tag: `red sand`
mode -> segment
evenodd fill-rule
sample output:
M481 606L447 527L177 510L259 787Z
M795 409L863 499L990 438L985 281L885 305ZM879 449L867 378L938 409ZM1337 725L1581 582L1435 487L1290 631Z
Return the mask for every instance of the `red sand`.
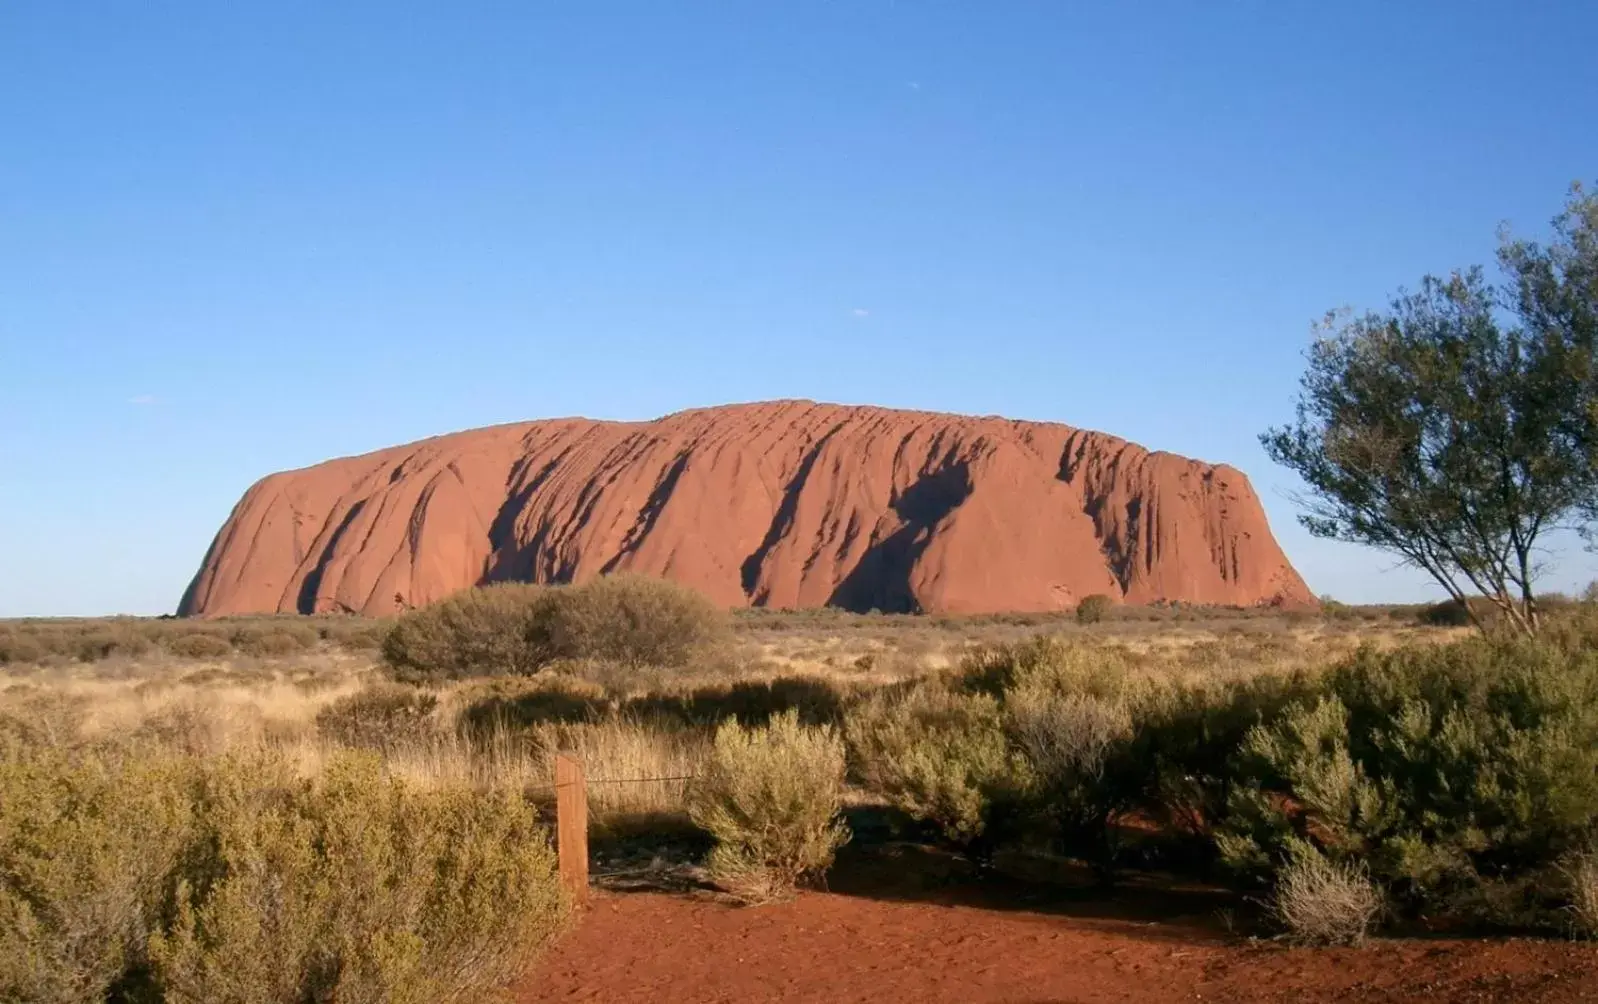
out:
M791 903L742 909L688 896L655 893L599 894L576 925L516 992L518 1004L545 1002L926 1002L1017 1004L1186 1001L1289 1002L1296 1004L1432 1001L1548 1004L1598 999L1598 947L1537 940L1380 940L1360 949L1292 949L1228 938L1212 916L1147 920L985 909L967 905L883 900L810 892Z
M1097 592L1135 603L1169 600L1207 604L1314 603L1272 536L1259 501L1242 472L1141 448L1113 436L1046 423L786 401L688 411L643 424L554 419L463 432L265 478L248 491L216 538L179 608L184 615L341 611L383 616L484 581L580 581L610 570L631 570L686 582L727 606L818 607L961 613L1066 609Z

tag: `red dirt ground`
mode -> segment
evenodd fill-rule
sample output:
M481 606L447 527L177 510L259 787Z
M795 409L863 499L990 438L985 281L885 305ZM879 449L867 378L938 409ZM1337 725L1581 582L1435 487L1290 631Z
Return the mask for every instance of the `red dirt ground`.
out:
M1539 939L1380 939L1358 949L1296 949L1228 934L1222 921L1225 900L1202 890L1123 888L1107 899L1090 892L1044 892L1039 884L978 882L942 874L929 881L908 859L882 859L865 871L835 872L831 892L804 893L792 902L754 908L729 906L708 896L684 893L596 891L579 920L516 991L517 1004L544 1002L945 1002L965 1004L1089 1004L1194 1001L1312 1004L1393 1004L1414 1001L1538 1004L1598 1001L1598 946Z
M1360 949L1287 949L1269 945L1231 944L1215 933L1191 927L863 899L823 893L805 893L792 903L744 909L686 896L655 893L599 894L573 930L555 948L514 998L521 1004L540 1002L951 1002L1023 1004L1196 1001L1253 1002L1293 1001L1297 1004L1430 1001L1547 1004L1598 1000L1598 948L1564 942L1517 940L1378 941Z

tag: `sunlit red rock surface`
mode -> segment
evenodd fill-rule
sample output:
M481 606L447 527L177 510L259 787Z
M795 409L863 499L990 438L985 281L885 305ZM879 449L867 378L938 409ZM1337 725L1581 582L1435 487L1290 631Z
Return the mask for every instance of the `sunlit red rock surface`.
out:
M1097 592L1135 604L1166 600L1211 604L1313 603L1313 597L1275 542L1258 499L1244 474L1058 424L789 401L697 409L638 424L560 418L477 429L268 476L250 488L221 529L180 605L183 614L346 611L381 616L486 581L577 582L615 569L682 580L727 606L818 607L961 613L1061 609Z

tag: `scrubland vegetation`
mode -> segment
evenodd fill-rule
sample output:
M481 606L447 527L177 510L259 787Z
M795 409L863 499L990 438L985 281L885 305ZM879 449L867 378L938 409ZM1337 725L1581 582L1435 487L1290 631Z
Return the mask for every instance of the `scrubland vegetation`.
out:
M1134 872L1230 886L1260 924L1303 942L1355 942L1384 926L1598 934L1598 613L1588 602L1555 602L1539 638L1503 637L1453 625L1433 609L1327 607L1321 612L1105 608L1083 623L1073 614L959 619L761 612L729 617L675 586L624 578L569 588L494 587L378 624L353 620L13 622L0 629L0 998L35 1001L480 1000L515 978L566 916L548 837L553 754L574 753L594 781L590 798L595 840L685 839L703 850L708 879L745 902L779 898L825 873L859 813L873 813L897 839L933 843L994 869L1039 860L1107 888Z

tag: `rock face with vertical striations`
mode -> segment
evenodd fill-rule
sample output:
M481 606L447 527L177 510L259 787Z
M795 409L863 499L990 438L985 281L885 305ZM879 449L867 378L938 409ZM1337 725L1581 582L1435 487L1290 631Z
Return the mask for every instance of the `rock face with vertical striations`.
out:
M728 606L817 607L958 613L1065 609L1095 592L1136 604L1164 600L1217 605L1312 604L1313 596L1275 542L1258 499L1244 474L1057 424L788 401L698 409L639 424L558 418L462 432L266 477L248 491L216 536L178 611L188 615L338 611L380 615L425 604L475 584L500 581L571 582L625 569L679 580Z

